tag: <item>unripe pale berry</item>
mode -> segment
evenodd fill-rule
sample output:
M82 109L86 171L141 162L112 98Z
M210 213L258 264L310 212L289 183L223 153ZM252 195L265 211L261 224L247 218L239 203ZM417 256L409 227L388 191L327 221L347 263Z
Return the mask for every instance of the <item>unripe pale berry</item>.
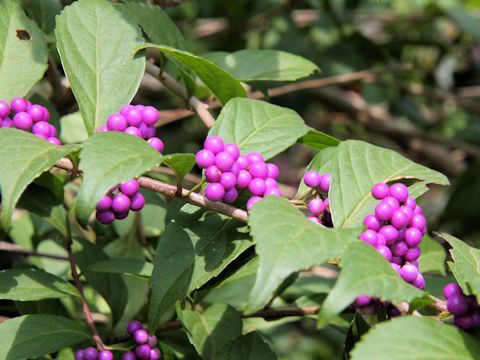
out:
M97 211L96 214L96 218L101 224L106 225L110 224L114 221L115 217L115 215L112 211L108 210L104 211Z
M137 211L142 210L145 204L145 199L143 195L139 192L138 192L130 198L131 202L130 203L130 210L135 211Z
M112 210L117 213L121 213L125 212L130 209L131 202L130 198L128 196L121 193L118 193L113 197L112 202Z
M380 200L384 199L389 193L389 187L386 183L380 182L378 183L377 183L372 187L371 192L372 195L375 199Z
M196 162L199 167L205 169L213 165L215 161L215 155L211 150L205 149L201 149L203 150L198 151L195 156Z
M218 201L222 200L225 194L225 190L221 184L217 183L209 183L205 189L205 196L210 200L215 202Z
M304 176L304 182L308 187L313 188L318 187L320 183L321 179L321 177L319 173L317 171L313 170L310 170L306 172Z
M204 143L204 148L210 150L215 154L217 154L223 151L224 149L224 143L222 139L218 136L211 136L207 137Z
M129 197L130 197L134 195L138 192L140 187L138 181L135 179L130 179L130 180L123 182L119 184L119 190L125 195Z

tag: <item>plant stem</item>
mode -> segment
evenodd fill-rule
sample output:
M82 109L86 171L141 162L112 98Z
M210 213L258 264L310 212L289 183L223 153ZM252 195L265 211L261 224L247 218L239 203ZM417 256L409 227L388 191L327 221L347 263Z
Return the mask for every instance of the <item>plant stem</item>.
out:
M38 252L32 250L28 250L18 245L9 243L4 241L0 241L0 251L8 252L12 253L21 254L27 256L37 257L41 257L67 261L68 257L63 256L54 254Z

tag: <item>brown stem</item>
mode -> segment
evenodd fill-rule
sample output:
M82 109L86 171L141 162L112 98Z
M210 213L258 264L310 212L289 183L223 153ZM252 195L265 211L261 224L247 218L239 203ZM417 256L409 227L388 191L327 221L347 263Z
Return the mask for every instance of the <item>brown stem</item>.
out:
M105 347L104 343L99 335L94 322L90 308L85 298L82 284L79 276L77 271L77 267L72 249L72 240L70 236L66 236L65 239L66 247L72 275L74 280L75 285L80 294L82 306L86 321L92 333L93 337L98 349L103 350Z
M24 255L26 256L41 257L67 261L68 257L48 253L38 252L32 250L28 250L18 245L9 243L4 241L0 241L0 251L8 252L13 253Z
M71 90L64 86L62 82L62 75L58 68L56 63L53 57L49 56L48 61L48 66L47 75L50 83L52 87L52 100L60 109L64 108L71 98Z

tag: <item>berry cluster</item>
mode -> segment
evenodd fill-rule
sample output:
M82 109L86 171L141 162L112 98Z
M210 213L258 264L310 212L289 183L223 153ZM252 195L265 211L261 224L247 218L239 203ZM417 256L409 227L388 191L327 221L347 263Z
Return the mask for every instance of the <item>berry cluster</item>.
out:
M422 209L409 194L408 187L401 183L396 183L389 186L384 183L377 183L372 188L371 193L374 198L381 201L375 206L375 213L367 215L362 223L368 228L358 237L363 241L371 245L385 258L389 261L396 272L400 275L402 279L420 289L425 288L425 279L418 269L418 259L420 255L419 245L426 231L426 220L422 213ZM378 299L372 299L366 296L359 296L355 302L355 306L362 308L378 302Z
M449 283L444 286L443 293L447 301L447 309L454 317L454 324L458 327L464 330L472 330L480 327L480 307L476 300L475 296L466 296L458 284L454 283Z
M123 182L111 189L99 202L96 207L96 219L102 224L107 225L113 222L114 218L119 220L124 219L128 216L130 210L135 211L141 210L145 204L145 198L139 191L139 184L136 179L133 179Z
M138 359L145 360L157 360L161 358L161 353L159 349L155 347L158 341L157 337L154 335L149 335L147 331L139 321L133 321L128 324L127 329L128 334L130 335L137 345L134 350L124 353L121 360L134 360Z
M61 142L57 137L57 129L49 123L50 114L47 108L37 104L33 104L24 98L18 97L12 100L9 105L7 101L0 100L0 128L15 128L32 133L37 136L45 139L55 145L60 146Z
M314 197L306 204L311 214L308 219L318 224L331 225L331 219L328 194L330 187L331 177L330 173L321 174L314 170L308 170L304 176L304 183L310 188L314 189ZM323 192L325 195L322 199L321 193Z
M107 350L98 351L93 347L87 347L89 348L77 350L75 353L75 360L113 360L113 355L111 351Z
M118 131L123 132L145 139L151 147L161 153L164 149L164 145L161 139L155 136L156 132L154 125L159 120L159 113L153 106L133 105L126 105L121 108L120 112L110 115L107 120L106 124L97 129L98 132ZM135 211L141 210L145 204L145 198L139 191L139 185L137 180L132 179L118 185L111 189L98 203L96 209L96 218L101 224L106 225L110 224L116 219L120 220L125 219L128 215L130 210Z
M115 113L109 116L105 125L101 126L96 130L99 132L115 131L127 133L147 140L148 144L158 151L163 153L164 145L161 139L155 136L156 132L155 124L159 118L159 114L158 110L151 106L137 105L127 105L122 107L119 113Z
M248 189L252 195L247 202L247 209L250 210L254 203L269 195L282 196L277 181L279 174L279 169L274 163L266 163L262 155L256 152L249 153L248 155L241 155L239 148L236 144L224 144L223 140L218 136L209 136L204 143L204 148L196 153L196 162L199 167L205 170L205 177L208 183L205 189L205 196L212 201L223 201L227 203L233 203L238 197L240 190Z

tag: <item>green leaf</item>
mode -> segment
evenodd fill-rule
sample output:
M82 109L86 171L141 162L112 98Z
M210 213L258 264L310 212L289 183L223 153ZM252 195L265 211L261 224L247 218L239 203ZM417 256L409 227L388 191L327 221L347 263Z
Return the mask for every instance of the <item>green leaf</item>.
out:
M447 9L447 15L451 17L451 18L464 33L471 37L476 41L480 40L480 23L479 19L463 9L459 7L455 7Z
M111 259L94 263L94 264L88 267L84 270L89 272L106 273L113 273L120 274L135 275L143 277L150 277L152 273L153 268L152 264L146 261L140 259L122 258L117 258L115 259Z
M465 294L471 295L475 295L478 301L480 301L480 250L469 246L464 242L453 236L445 233L438 234L449 243L452 248L450 253L454 262L449 262L449 266L458 282Z
M73 285L57 277L42 270L32 269L12 269L0 271L0 299L28 301L75 296L79 297L79 293Z
M56 161L79 149L80 145L74 145L56 146L47 141L27 132L15 129L11 129L1 128L0 133L0 186L2 194L2 224L5 229L10 228L12 213L21 195L28 185L45 171L52 167Z
M304 123L302 118L293 110L270 104L264 101L248 99L233 99L223 108L215 124L208 134L221 136L226 143L234 143L238 145L242 153L259 152L263 154L266 159L270 158L278 154L294 144L298 139L306 134L309 129Z
M247 312L251 313L263 308L269 301L277 289L288 276L294 272L321 264L332 258L338 257L350 243L359 241L357 237L360 230L345 230L329 229L309 221L304 214L290 204L286 199L270 196L255 204L249 218L251 233L256 243L256 251L259 256L260 264L254 286L250 293L250 299L247 308Z
M318 171L332 173L332 181L329 196L333 222L335 227L346 228L362 226L362 222L365 216L373 211L378 201L370 195L371 187L378 182L389 182L402 179L415 180L429 184L431 183L445 185L449 184L448 180L443 174L413 162L391 150L385 149L360 141L347 140L341 143L332 150L327 148L329 159L321 163L320 167L310 167Z
M424 317L407 316L397 318L390 321L380 323L365 335L352 351L352 360L382 360L387 358L391 360L402 360L406 359L413 360L447 359L466 360L473 360L478 358L480 347L477 340L453 326L447 325L430 318Z
M78 103L87 132L92 135L96 127L105 123L109 115L119 111L121 106L130 103L138 88L145 69L145 59L143 54L134 55L134 49L143 42L140 30L133 20L123 14L112 4L106 0L80 0L65 8L57 19L56 33L57 45L64 69Z
M169 57L170 57L181 63L192 70L218 98L223 105L231 99L237 97L245 97L247 96L246 92L239 81L223 70L211 61L188 52L179 50L168 46L160 45L150 43L137 47L137 50L148 48L156 48Z
M336 146L341 142L332 136L331 136L320 131L314 129L310 129L307 134L297 140L298 143L306 145L321 150L332 146Z
M94 210L98 202L107 192L112 187L123 181L140 176L145 172L158 165L162 162L163 156L147 144L144 140L128 134L116 132L106 132L96 134L86 142L80 156L80 167L83 172L83 182L75 201L74 210L79 221L82 226L86 226L90 216Z
M54 31L55 27L55 17L62 11L62 6L59 0L22 0L23 6L29 17L35 20L38 25L46 34L50 34Z
M66 347L71 346L84 340L90 339L90 336L86 330L75 322L64 317L48 315L25 315L8 320L0 324L0 339L2 339L2 345L0 348L0 359L5 360L18 360L29 359L52 353Z
M436 272L446 276L445 263L447 254L443 246L439 243L426 234L423 238L419 246L421 251L421 255L419 259L419 269L421 273L430 272Z
M84 274L86 280L107 302L112 312L113 318L116 321L122 318L127 304L128 294L124 281L120 275L116 274L106 274L86 272L84 270L98 262L109 260L109 257L104 253L102 249L86 240L80 238L74 240L73 247L74 254L78 265Z
M221 52L215 52L204 55L204 57L210 60L237 78L242 81L292 81L306 77L319 70L315 64L305 58L283 51L267 49L245 49L233 53Z
M62 142L67 144L74 143L82 143L88 139L88 134L83 121L80 112L76 112L63 116L60 121L61 125L60 138Z
M275 354L267 343L263 339L259 332L253 331L249 333L241 336L230 342L214 354L211 360L255 360L259 359L266 360L276 360L277 358Z
M422 296L423 292L417 289L403 280L393 269L388 261L381 256L373 247L358 240L349 244L348 248L342 256L341 265L342 269L339 277L334 287L327 297L319 314L319 326L323 326L328 324L329 319L340 313L352 303L357 296L364 295L381 298L382 301L390 301L396 304L406 300L408 302L414 299Z
M15 97L21 96L25 96L36 82L42 78L47 66L47 48L43 33L34 22L27 17L21 8L19 2L15 0L1 0L0 6L0 99L8 101Z
M162 235L157 248L154 263L154 268L151 279L152 291L148 318L149 328L153 330L167 310L171 308L177 300L184 299L190 292L199 288L224 270L226 266L252 245L245 225L229 218L211 211L206 211L195 206L187 204L172 216L172 220Z
M169 167L174 170L178 178L178 183L180 184L185 176L192 170L195 165L196 160L195 159L195 155L191 154L186 154L180 153L178 154L171 154L164 157L163 163Z
M240 336L242 332L242 321L240 313L231 307L225 304L215 304L208 307L204 312L198 312L190 310L183 310L177 311L180 320L186 329L190 340L200 355L206 359L211 359L214 354L225 345L232 340Z
M161 45L166 45L181 50L187 50L187 43L182 34L175 24L161 7L150 4L140 3L129 3L127 4L117 4L118 8L129 16L134 19L147 35L152 42Z

